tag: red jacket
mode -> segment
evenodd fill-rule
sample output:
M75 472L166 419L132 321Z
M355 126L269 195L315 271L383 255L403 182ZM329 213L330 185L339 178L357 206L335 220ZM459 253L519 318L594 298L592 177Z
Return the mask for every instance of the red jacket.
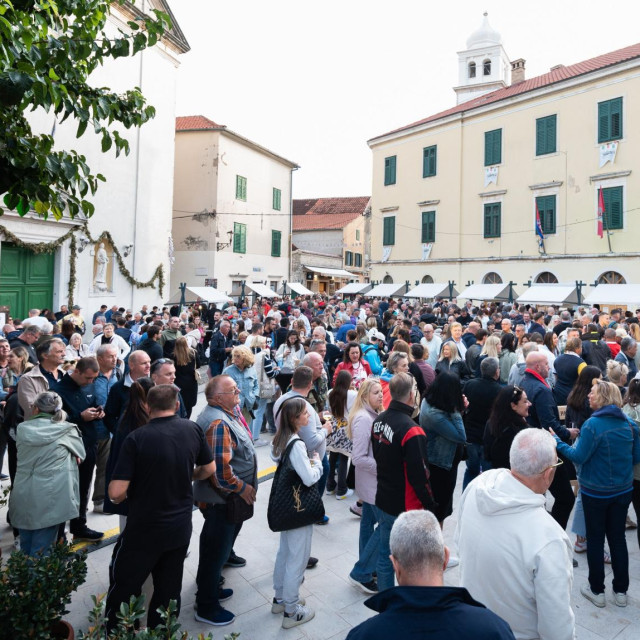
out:
M340 371L345 370L349 372L353 376L354 371L352 361L346 362L342 361L344 362L340 362L336 368L333 379L333 383L335 386L336 377ZM372 374L371 368L369 364L365 359L361 359L359 364L363 365L367 377L370 377Z

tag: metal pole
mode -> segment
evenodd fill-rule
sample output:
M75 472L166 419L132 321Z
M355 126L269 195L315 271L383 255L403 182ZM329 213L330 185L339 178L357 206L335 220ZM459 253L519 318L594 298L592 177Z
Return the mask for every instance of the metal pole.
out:
M511 282L510 280L509 285L508 301L510 304L513 303L514 296L513 293L513 288L514 284L512 280Z
M238 306L242 307L241 306L245 296L245 287L246 281L242 279L241 284L241 292L238 303Z
M180 289L181 294L180 301L180 311L182 312L183 308L186 304L186 290L187 284L185 283L180 283L179 287Z

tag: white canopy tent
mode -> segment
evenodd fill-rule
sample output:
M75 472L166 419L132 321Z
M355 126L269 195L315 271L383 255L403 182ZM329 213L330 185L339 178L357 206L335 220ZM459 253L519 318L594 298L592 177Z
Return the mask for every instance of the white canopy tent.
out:
M299 295L314 295L312 291L307 288L306 286L301 283L297 282L287 282L286 285L287 289L289 289ZM283 293L285 287L281 287L280 292Z
M374 286L370 283L353 282L344 286L335 292L335 294L340 295L346 294L351 295L368 292Z
M342 278L348 278L352 279L357 277L357 275L342 269L336 269L325 267L314 267L305 265L304 268L309 271L323 275L331 277Z
M385 297L402 295L406 287L406 284L394 283L383 283L375 286L369 291L366 294L367 297Z
M612 305L640 306L640 285L636 284L601 284L596 286L594 290L584 297L584 303L589 305L593 304Z
M468 300L488 301L491 300L497 300L508 301L509 297L509 284L500 283L498 284L473 284L464 289L457 297Z
M450 291L449 284L445 283L423 283L416 286L403 295L403 297L412 298L417 298L432 299L438 297L442 297L447 298L452 297L456 297L458 294L455 288L453 288L451 294Z
M255 292L258 296L266 298L272 298L277 296L276 292L266 285L259 283L245 282L245 288L249 289Z
M534 284L516 299L518 303L541 304L578 304L577 289L575 284Z
M205 301L209 303L220 303L233 302L232 298L212 287L193 287L187 286L185 290L185 303L191 303L201 301ZM181 301L181 292L179 288L165 304L179 304Z

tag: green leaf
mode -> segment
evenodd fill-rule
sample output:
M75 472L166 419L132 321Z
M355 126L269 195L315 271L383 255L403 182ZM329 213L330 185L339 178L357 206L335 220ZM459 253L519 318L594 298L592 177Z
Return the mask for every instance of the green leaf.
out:
M128 21L127 23L131 30L135 31L139 30L140 27L138 23L134 21Z
M14 210L17 206L20 200L19 196L13 193L8 193L4 196L3 200L6 206L10 210Z
M17 206L17 210L20 216L24 216L25 215L29 212L30 208L28 200L26 198L20 197Z
M111 148L112 144L112 139L108 131L104 130L103 133L101 147L102 148L102 152L106 152Z
M80 122L78 128L76 136L76 138L80 138L84 133L86 129L88 124L87 120L85 120Z
M50 68L49 71L48 75L51 80L56 81L56 82L60 80L60 78L56 73L53 68Z

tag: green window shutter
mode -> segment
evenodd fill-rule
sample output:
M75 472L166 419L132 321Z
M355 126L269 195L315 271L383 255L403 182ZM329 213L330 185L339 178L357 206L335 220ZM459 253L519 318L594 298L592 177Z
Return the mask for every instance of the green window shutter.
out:
M383 245L388 246L395 244L395 216L389 216L384 218L383 223Z
M435 176L437 172L437 145L423 148L423 178Z
M384 186L396 184L396 156L392 156L385 158L384 167L385 171L384 176Z
M362 254L360 253L356 253L354 254L355 258L355 266L358 267L362 267Z
M246 201L247 197L247 186L246 182L247 182L246 178L236 174L236 199L239 200Z
M598 142L600 143L617 140L623 137L623 108L622 97L598 103Z
M280 211L281 209L281 190L277 188L273 187L273 199L272 208L275 210Z
M501 153L502 129L496 129L496 130L485 132L485 154L484 165L489 166L502 163Z
M538 156L556 152L556 127L557 117L555 114L547 117L536 119L536 155Z
M612 230L623 229L623 186L607 188L602 189L605 211L603 218L603 226L605 230Z
M484 238L497 238L501 236L501 203L489 203L484 205Z
M350 251L345 251L345 265L348 266L352 266L353 264L353 253Z
M281 257L281 232L276 230L272 230L272 238L271 257Z
M233 250L236 253L246 253L246 224L238 223L234 223Z
M556 198L555 194L550 196L541 196L535 199L540 217L543 235L556 234Z
M421 243L430 243L435 242L435 211L430 211L426 212L422 212L422 228Z

